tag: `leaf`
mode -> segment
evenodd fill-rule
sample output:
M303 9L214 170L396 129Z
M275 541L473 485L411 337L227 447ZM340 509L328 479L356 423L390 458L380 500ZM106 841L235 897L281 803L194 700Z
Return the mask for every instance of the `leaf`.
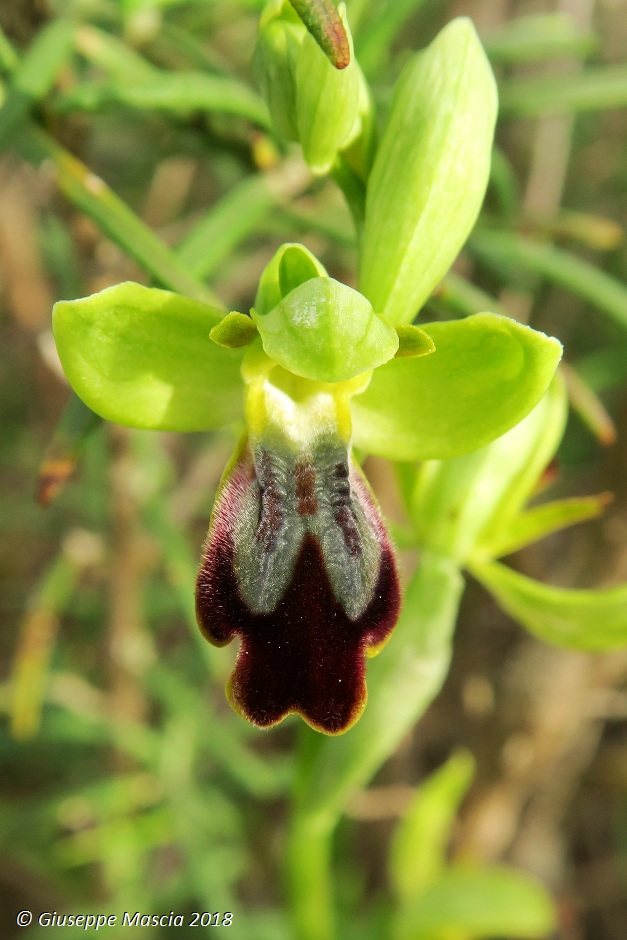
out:
M363 70L368 74L376 74L382 63L389 58L395 38L405 23L423 4L425 0L396 0L392 5L386 0L382 3L376 4L368 3L363 25L356 40L357 50L357 58Z
M271 172L259 173L246 177L232 187L215 203L208 208L206 212L177 247L177 255L180 261L198 277L209 278L216 273L224 262L244 240L254 233L271 210L284 203L306 188L310 180L310 174L300 160L283 162Z
M422 327L435 343L436 353L422 358L391 360L376 370L366 391L352 400L355 443L366 451L398 460L420 460L432 458L449 458L483 446L515 425L537 404L548 386L561 355L560 342L504 317L484 312L461 320L428 324Z
M106 419L134 427L188 431L208 429L233 421L242 415L242 387L239 371L242 355L240 351L221 349L209 339L209 332L220 321L220 313L209 306L172 293L126 282L83 299L56 303L53 313L53 330L64 371L76 393L94 411Z
M457 866L450 869L412 905L401 910L394 940L410 940L457 931L464 937L477 938L499 937L526 938L543 938L554 929L556 918L555 908L546 890L530 876L510 868L495 866L475 869Z
M486 293L470 281L451 270L438 287L430 302L438 301L459 315L466 316L488 310L505 316L505 309L497 299Z
M505 83L501 87L501 111L508 116L535 116L539 114L562 113L623 108L627 103L627 68L623 65L612 65L587 69L579 73L521 79Z
M449 24L427 49L409 62L397 83L390 114L368 182L364 237L359 289L379 312L394 323L409 323L453 262L476 220L487 186L497 101L493 75L471 21L462 17Z
M410 901L438 879L444 869L447 845L451 835L451 831L460 803L471 785L474 773L474 760L469 752L461 751L454 755L419 787L406 812L396 828L390 852L390 880L397 896L403 902Z
M117 81L85 82L59 96L55 102L55 108L60 114L77 110L98 111L104 106L114 104L127 106L145 112L155 110L178 116L188 116L196 112L212 114L217 113L233 114L251 121L265 129L269 128L269 119L267 109L258 95L246 85L236 79L191 71L171 72L154 69L151 76L140 81L122 83Z
M473 574L495 598L503 610L537 636L547 642L572 649L602 651L627 646L627 585L607 589L583 590L559 588L544 584L514 571L499 563L494 561L485 563L475 562L469 567Z
M25 740L32 737L39 731L43 704L53 651L59 626L60 614L65 611L78 580L79 564L67 553L61 553L52 563L39 582L30 601L19 628L11 678L12 697L11 706L11 732L17 740Z
M582 297L627 327L627 286L583 259L552 245L502 231L483 231L473 234L470 246L473 251L497 270L505 265L542 275L551 281Z
M73 205L83 212L107 235L161 285L211 304L217 302L214 294L137 215L105 183L51 137L30 123L17 143L17 147L26 159L38 166L43 163L52 170L56 184Z
M521 16L507 22L498 30L483 38L485 50L492 61L508 63L528 62L567 57L585 57L598 48L598 40L594 33L583 31L569 14L559 12Z
M13 73L8 93L0 109L0 150L12 142L16 127L28 114L32 106L48 93L55 80L58 71L71 54L75 26L70 20L57 19L40 31L21 62L17 64Z
M617 434L616 426L600 398L570 364L563 363L561 369L565 382L571 406L586 426L602 445L611 446L616 442Z
M261 317L253 307L251 314L260 334L265 352L280 365L292 373L317 381L330 383L347 380L370 370L392 358L398 349L398 337L395 330L375 315L369 302L355 290L329 277L315 277L306 281L291 291L271 310Z

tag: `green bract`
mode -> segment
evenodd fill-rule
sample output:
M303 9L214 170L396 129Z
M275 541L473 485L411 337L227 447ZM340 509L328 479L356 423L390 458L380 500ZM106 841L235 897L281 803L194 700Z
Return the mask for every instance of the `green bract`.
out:
M582 650L599 651L624 647L627 642L627 585L603 590L583 590L559 588L542 583L511 570L497 562L471 564L472 573L493 595L503 609L537 636L549 643Z
M353 400L352 410L355 442L369 452L399 460L416 460L451 457L483 446L518 423L541 398L551 379L561 355L561 343L505 317L484 313L463 320L427 324L424 329L434 342L436 351L433 355L415 359L395 358L376 370L366 391Z
M340 71L334 68L313 37L307 32L304 37L296 69L297 121L300 141L305 159L314 173L323 174L330 170L339 152L348 146L359 134L360 83L359 68L353 55L348 66ZM343 9L341 9L345 27L350 40L350 36Z
M556 378L540 402L523 420L505 434L479 450L447 460L425 462L420 469L410 499L410 512L422 548L455 557L461 563L466 563L471 556L489 554L493 542L508 530L536 486L538 479L553 456L562 437L567 413L567 402L563 383Z
M190 431L215 427L233 421L244 413L240 373L241 351L219 348L209 338L210 330L220 321L221 313L212 307L176 294L127 282L82 299L56 303L53 313L53 329L60 358L70 384L82 400L96 413L109 420L133 427Z
M295 69L304 32L303 24L289 3L278 0L267 4L261 17L254 56L254 64L258 81L269 109L274 129L279 136L287 140L298 140L296 97Z
M286 295L273 309L264 315L259 315L253 308L252 315L267 354L286 369L300 376L323 382L340 382L375 368L393 357L398 347L398 337L395 330L375 315L369 302L358 292L329 277L317 277L306 281Z
M471 21L459 18L446 26L427 49L411 60L399 79L389 117L368 182L363 249L360 262L360 289L376 309L396 323L409 323L453 262L476 220L486 190L497 107L496 88L491 70Z

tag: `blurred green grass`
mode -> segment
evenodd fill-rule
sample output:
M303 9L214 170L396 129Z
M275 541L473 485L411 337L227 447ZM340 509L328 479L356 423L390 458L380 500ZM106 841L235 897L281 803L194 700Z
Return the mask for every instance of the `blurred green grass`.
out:
M280 874L286 791L290 785L295 720L265 736L247 727L223 702L229 654L216 655L195 629L192 601L196 559L229 441L224 435L153 436L98 426L82 446L78 476L46 511L33 503L37 472L68 395L50 354L49 311L52 300L82 295L127 278L149 281L240 310L251 304L259 272L281 240L302 239L336 276L351 283L355 262L351 221L331 183L311 182L296 155L283 153L271 137L249 65L260 2L155 2L148 0L61 2L43 8L21 1L0 7L1 141L6 147L0 166L0 568L1 668L0 929L7 938L17 934L13 913L21 909L233 910L232 936L279 939L291 937ZM485 214L467 251L427 307L428 318L499 308L561 338L571 364L601 399L619 431L616 448L604 452L579 416L573 416L560 457L559 494L612 490L617 498L608 520L537 549L526 565L569 583L626 579L627 302L625 116L625 4L598 5L586 24L567 18L499 22L489 3L464 5L477 21L500 79L505 108ZM517 673L534 674L529 643L477 593L467 600L452 673L439 701L378 782L393 800L358 800L353 814L375 820L345 823L337 850L342 937L382 937L391 900L383 871L390 821L405 805L393 788L418 782L459 743L471 744L479 773L456 837L455 852L526 862L550 880L562 903L564 940L622 940L627 930L621 902L625 891L625 668L588 661L581 680L570 660L550 659L554 676L574 675L564 686L581 743L555 732L531 771L516 754L516 741L543 736L531 696L521 695ZM357 53L382 105L410 50L424 45L459 7L442 1L352 0ZM484 830L502 819L489 802L496 792L508 807L512 838L490 841ZM384 505L395 500L389 480L379 491ZM584 683L586 707L575 701ZM575 772L562 768L570 753Z

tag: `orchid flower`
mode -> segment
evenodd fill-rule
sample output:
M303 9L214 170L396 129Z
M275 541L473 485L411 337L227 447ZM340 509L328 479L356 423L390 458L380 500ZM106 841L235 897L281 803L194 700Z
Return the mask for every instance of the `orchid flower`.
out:
M238 659L226 691L233 707L257 726L268 727L297 712L315 729L331 734L347 731L366 704L365 660L385 645L400 614L401 591L394 551L379 509L352 449L399 461L442 460L482 448L520 422L537 405L549 385L562 351L559 342L505 317L485 312L460 320L414 326L411 321L453 261L476 219L487 184L496 105L493 76L471 23L463 19L450 23L426 50L410 61L399 81L382 138L375 148L371 98L354 58L336 70L288 3L270 3L262 19L257 60L274 125L301 143L312 172L351 173L364 192L362 210L354 213L360 228L359 291L334 279L306 248L292 243L281 246L264 270L251 311L229 313L176 294L127 283L54 307L53 329L63 368L76 394L99 416L133 427L190 431L237 424L244 431L219 486L198 578L196 604L200 629L218 647L240 636Z

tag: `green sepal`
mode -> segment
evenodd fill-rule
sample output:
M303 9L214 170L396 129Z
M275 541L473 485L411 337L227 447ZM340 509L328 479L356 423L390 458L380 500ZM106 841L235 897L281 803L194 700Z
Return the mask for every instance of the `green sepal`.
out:
M243 413L242 381L240 375L241 351L219 348L208 336L222 317L222 312L203 303L166 291L125 282L82 299L58 302L53 309L53 329L59 355L66 375L74 391L95 413L108 420L132 427L167 430L192 431L218 427L241 417Z
M264 316L280 303L282 299L294 289L312 278L328 276L325 268L305 246L295 243L285 243L279 247L271 260L265 267L260 279L254 306L257 316Z
M260 334L265 352L276 362L292 373L316 381L331 383L343 381L371 370L392 358L398 347L398 338L395 330L376 315L368 301L355 290L331 278L319 277L308 280L293 290L269 312L261 317L253 307L251 314Z
M399 346L395 355L398 358L414 358L432 354L435 350L435 346L430 336L417 326L411 325L399 325L396 330L399 342Z
M6 96L0 93L0 151L4 150L18 134L20 124L26 117L30 109L45 98L54 83L58 73L71 54L76 24L69 19L53 19L41 29L12 74Z
M354 442L366 451L397 460L445 459L482 447L517 424L539 401L549 384L561 355L561 344L555 339L496 314L482 313L461 320L426 324L424 330L437 347L435 354L415 359L395 358L376 370L366 391L353 399Z
M210 332L210 339L219 346L230 349L239 348L249 345L255 338L257 334L257 329L250 316L234 311L226 315Z
M588 590L559 588L542 583L514 571L498 562L474 562L469 566L472 573L494 597L503 610L542 640L566 648L591 651L603 651L627 646L627 583L615 588Z
M488 180L497 101L495 79L470 19L460 18L447 25L427 49L409 61L398 82L389 116L368 182L363 249L361 257L359 289L381 313L396 323L409 323L452 264L478 216Z

